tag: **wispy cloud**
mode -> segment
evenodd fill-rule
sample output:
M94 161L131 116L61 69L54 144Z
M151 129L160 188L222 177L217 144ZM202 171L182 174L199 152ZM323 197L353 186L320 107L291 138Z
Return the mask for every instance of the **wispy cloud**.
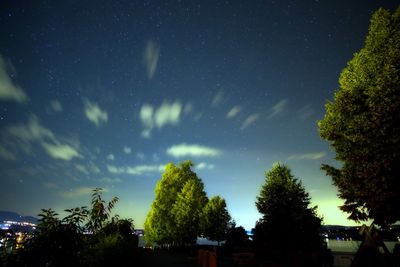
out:
M12 82L12 77L16 74L14 73L9 73L10 66L9 68L1 55L0 56L0 100L9 101L14 101L20 103L22 103L27 102L28 98L26 94L19 86L15 85L13 81Z
M260 115L257 113L253 113L255 114L252 114L245 119L242 124L240 128L242 130L246 129L247 128L253 124L254 124L257 119L258 119Z
M87 167L81 164L76 164L75 167L78 171L84 174L88 175L89 173L88 169L86 168Z
M144 160L146 157L144 153L140 152L139 151L136 155L136 157L142 160Z
M194 167L199 170L206 169L214 169L215 165L213 164L209 164L205 162L201 162Z
M52 144L44 142L42 142L42 145L49 155L55 159L60 159L68 161L75 157L81 157L77 150L71 146L67 144Z
M43 186L49 189L56 189L60 187L56 184L51 182L46 182L42 184L44 185Z
M68 161L75 157L84 157L79 153L77 145L73 146L69 144L61 142L55 135L52 131L48 129L41 125L37 117L33 115L31 115L27 124L18 124L9 126L6 130L6 133L17 141L21 150L26 152L32 142L38 142L47 153L47 154L55 159L59 159Z
M305 120L309 118L314 114L314 110L308 105L304 106L297 111L297 114L301 120Z
M111 161L112 161L116 158L115 157L113 154L109 154L108 156L107 154L107 159Z
M158 109L155 113L155 115L154 120L157 127L160 128L167 124L176 125L179 121L181 113L182 107L181 103L179 101L175 101L175 102L170 104L167 102L163 102L163 103Z
M85 100L84 103L85 114L87 118L97 126L104 122L104 123L108 121L108 115L107 111L103 110L99 107L97 103L91 102L89 100Z
M80 172L87 175L92 174L97 174L101 172L99 168L95 165L95 163L91 161L88 161L84 164L75 164L75 168Z
M317 160L322 158L325 157L326 153L322 152L313 152L311 153L295 154L288 157L288 160Z
M234 106L234 107L230 109L228 113L226 114L226 118L231 119L235 117L241 110L242 108L239 106Z
M194 144L187 144L184 143L180 144L174 145L167 149L166 153L171 156L176 158L187 157L214 157L219 156L222 152L218 149L210 147Z
M22 141L28 142L40 140L47 139L54 141L56 139L55 136L52 131L44 127L40 124L39 120L36 116L32 115L31 115L27 124L18 124L9 126L6 130L9 134L21 140Z
M194 121L198 121L202 118L203 114L204 113L200 112L198 113L193 117Z
M143 57L148 79L150 79L151 80L154 76L155 72L157 68L158 61L160 52L160 48L159 47L154 41L150 40L149 40L145 48Z
M107 165L107 168L108 172L115 174L124 173L124 168L115 166L113 165Z
M67 191L61 192L61 196L65 197L66 198L75 198L85 196L92 194L94 188L90 187L77 187L79 188L72 189ZM109 189L103 188L103 192L107 192L108 190Z
M224 97L224 93L221 89L220 91L218 91L216 95L215 94L212 100L211 105L211 106L215 107L219 106L222 102Z
M157 110L152 106L148 104L144 104L141 108L140 113L140 118L145 128L142 132L142 137L146 138L150 138L152 129L156 126L159 130L166 125L175 125L179 123L182 110L182 104L178 101L171 103L165 100Z
M186 115L190 114L193 110L193 105L190 103L186 103L183 109L184 114Z
M16 160L16 155L12 152L7 149L7 148L0 144L0 158L2 158L6 160Z
M131 154L132 151L130 147L126 146L124 146L123 150L125 154Z
M275 117L280 114L284 112L287 106L288 100L286 99L282 99L274 105L271 109L270 113L267 117L267 119L270 119Z
M165 167L165 165L145 165L127 166L123 166L107 165L107 168L108 172L115 174L127 174L135 176L138 175L144 175L150 173L156 172L160 172L164 171Z
M100 179L100 182L109 183L120 183L121 181L121 179L120 178L116 178L102 177L104 178Z
M57 100L56 101L55 99L51 101L50 104L50 105L53 110L53 111L58 112L62 112L63 110L62 104Z

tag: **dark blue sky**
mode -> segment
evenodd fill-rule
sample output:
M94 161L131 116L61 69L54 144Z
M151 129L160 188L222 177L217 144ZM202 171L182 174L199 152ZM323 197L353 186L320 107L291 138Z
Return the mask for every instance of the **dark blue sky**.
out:
M325 103L338 87L338 76L354 53L362 47L372 12L381 6L394 10L398 1L320 1L63 1L0 1L0 180L0 210L14 210L25 215L35 215L43 208L63 209L89 204L90 188L101 187L106 189L105 198L120 197L116 210L121 216L134 218L137 227L141 228L154 196L153 190L166 163L192 159L197 173L203 179L208 196L218 194L225 198L232 216L238 224L250 230L259 216L253 203L264 181L264 173L277 161L287 164L302 182L328 224L351 224L337 207L342 202L336 197L337 189L319 168L321 163L335 164L329 145L318 137L316 121L323 117Z

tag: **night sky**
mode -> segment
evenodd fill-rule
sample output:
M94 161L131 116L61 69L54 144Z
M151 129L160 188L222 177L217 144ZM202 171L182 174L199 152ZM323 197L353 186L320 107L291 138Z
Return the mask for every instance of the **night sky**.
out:
M105 198L120 197L115 211L123 217L134 218L136 227L141 228L154 196L154 189L166 163L191 159L196 165L195 170L202 179L208 196L219 195L226 199L229 211L238 224L250 230L260 217L254 203L265 178L264 173L277 161L288 165L310 194L326 224L353 225L337 207L343 202L336 197L337 191L320 167L321 163L337 164L328 143L319 138L316 122L324 116L324 105L338 87L338 75L355 52L362 48L372 12L381 7L395 9L399 1L275 1L62 1L0 1L0 210L10 210L25 215L37 215L41 208L65 209L89 204L91 188L100 187L106 189Z

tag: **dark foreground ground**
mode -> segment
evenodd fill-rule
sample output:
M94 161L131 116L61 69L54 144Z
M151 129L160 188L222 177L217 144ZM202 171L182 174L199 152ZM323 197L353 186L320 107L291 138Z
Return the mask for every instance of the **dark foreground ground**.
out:
M160 250L142 250L140 254L140 260L141 266L168 267L193 267L197 266L197 251L187 252L175 252ZM218 258L218 267L232 267L234 266L232 257L224 257L222 256Z

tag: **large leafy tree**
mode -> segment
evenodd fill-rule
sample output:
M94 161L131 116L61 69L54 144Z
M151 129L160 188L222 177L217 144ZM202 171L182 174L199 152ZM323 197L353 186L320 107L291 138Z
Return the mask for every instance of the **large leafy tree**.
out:
M219 246L219 242L225 240L227 233L229 229L229 225L231 220L231 217L227 209L226 203L224 199L219 196L213 196L204 207L201 216L201 228L204 235L211 240L217 241Z
M310 198L299 180L294 178L289 168L278 163L272 167L270 171L266 172L266 179L261 189L259 196L257 196L256 207L263 217L257 222L254 234L255 245L273 248L278 247L282 249L298 246L300 241L303 248L318 248L322 243L319 233L321 224L321 220L316 213L316 207L310 207Z
M175 225L179 244L188 244L190 245L196 242L196 238L200 233L200 215L203 208L207 204L207 199L206 195L204 191L204 186L202 182L198 179L189 179L185 184L181 191L178 195L176 201L173 206L171 211L175 219Z
M377 224L382 225L390 224L400 220L400 112L400 8L393 14L381 8L373 14L370 24L364 47L348 62L347 66L342 72L339 79L340 89L335 92L334 101L326 103L326 113L324 118L318 122L320 136L330 142L336 153L336 159L341 162L341 167L337 168L327 165L322 165L322 169L331 176L334 184L338 187L339 195L346 202L339 208L349 214L349 218L357 221L371 219Z
M201 180L191 168L194 164L190 161L185 161L176 166L170 162L166 167L161 179L157 184L155 190L155 197L145 221L145 237L148 242L155 242L160 245L181 245L184 243L192 243L193 236L197 237L199 226L199 216L200 212L207 201L206 195L204 191L204 186Z

